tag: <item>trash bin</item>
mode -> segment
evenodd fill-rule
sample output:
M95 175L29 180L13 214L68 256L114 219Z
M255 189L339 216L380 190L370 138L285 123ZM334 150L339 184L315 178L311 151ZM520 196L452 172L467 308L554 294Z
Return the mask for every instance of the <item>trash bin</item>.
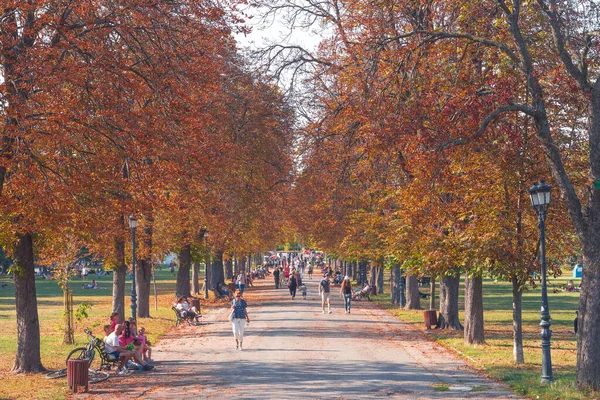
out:
M376 285L372 285L374 286L371 286L370 291L370 295L377 295L377 289Z
M73 393L77 392L79 387L85 386L85 392L89 391L88 390L88 379L89 359L70 359L67 363L67 380L68 386L72 389Z
M198 298L193 298L192 301L192 306L195 307L198 313L201 314L200 305L200 299Z
M426 310L428 311L424 311L424 322L427 329L431 329L432 326L436 327L437 323L437 317L436 310Z

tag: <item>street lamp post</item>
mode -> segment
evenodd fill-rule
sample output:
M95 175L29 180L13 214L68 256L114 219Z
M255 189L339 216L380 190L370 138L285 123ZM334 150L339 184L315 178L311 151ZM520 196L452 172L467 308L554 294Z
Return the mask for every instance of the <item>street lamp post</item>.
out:
M132 234L132 275L131 298L131 314L133 319L136 319L137 313L137 303L136 282L135 278L136 262L136 241L135 239L137 223L138 223L137 219L133 216L129 216L129 224Z
M542 180L538 185L536 181L529 190L532 205L538 216L538 225L540 232L540 248L542 287L541 320L540 325L542 329L540 336L542 340L542 370L541 383L554 382L552 368L550 346L551 330L550 331L551 321L548 304L547 288L546 277L547 273L545 247L545 221L550 200L550 194L552 187Z

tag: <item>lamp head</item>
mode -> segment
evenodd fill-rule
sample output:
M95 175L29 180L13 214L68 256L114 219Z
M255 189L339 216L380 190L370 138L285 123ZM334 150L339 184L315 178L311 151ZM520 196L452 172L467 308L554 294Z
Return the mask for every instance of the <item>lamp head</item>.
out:
M137 218L133 216L129 216L129 225L131 229L135 229L137 226L138 222Z
M550 203L550 195L552 187L545 183L544 179L540 183L534 182L532 187L527 191L529 192L532 206L537 210L540 209L546 209Z

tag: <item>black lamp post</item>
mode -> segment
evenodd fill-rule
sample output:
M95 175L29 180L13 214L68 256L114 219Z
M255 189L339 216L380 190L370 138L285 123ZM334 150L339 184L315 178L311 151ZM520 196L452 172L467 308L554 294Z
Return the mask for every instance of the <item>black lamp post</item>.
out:
M136 262L136 242L135 237L137 224L138 222L136 218L132 216L129 216L129 224L132 234L132 275L131 298L131 314L133 319L136 319L137 313L137 305L136 282L135 278Z
M550 328L551 324L551 319L549 311L548 302L546 278L547 270L546 265L545 242L545 221L550 200L551 185L546 184L543 180L538 184L536 181L529 190L532 205L538 216L538 226L540 230L540 254L541 260L542 292L541 317L540 327L542 328L540 336L542 340L542 370L541 383L554 382L552 371L550 344L551 332Z

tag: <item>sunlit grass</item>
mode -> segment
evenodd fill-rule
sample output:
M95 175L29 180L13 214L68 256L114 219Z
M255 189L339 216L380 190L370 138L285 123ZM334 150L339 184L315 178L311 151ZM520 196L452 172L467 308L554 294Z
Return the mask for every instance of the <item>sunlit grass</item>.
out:
M87 344L87 337L82 329L89 327L96 336L103 338L102 326L107 324L112 308L112 277L104 276L100 280L96 279L100 288L94 290L81 288L83 280L75 278L70 285L73 291L74 309L82 302L90 304L89 317L76 325L75 345L63 345L62 319L63 311L63 293L55 281L36 279L36 286L41 339L41 356L43 365L50 370L64 368L66 356L73 348ZM0 320L2 324L0 335L0 398L39 399L57 399L64 398L68 392L65 379L47 380L43 374L32 374L18 375L8 372L13 365L16 348L16 320L13 285L11 278L1 277L0 284L7 284L7 288L0 291ZM156 282L158 301L158 310L154 309L153 289L151 293L150 306L151 319L139 319L139 326L144 326L150 341L156 343L158 337L174 326L174 317L171 308L174 299L175 277L166 270L157 272ZM127 317L130 313L129 291L132 284L128 278L126 287L125 309Z
M579 293L553 292L553 288L565 284L571 278L563 277L549 280L549 304L552 320L551 353L555 382L551 384L541 384L541 357L540 320L541 288L531 289L523 293L523 340L525 364L516 366L513 361L512 316L512 291L511 284L506 282L495 282L489 279L484 281L484 311L486 344L478 346L465 345L462 332L432 330L427 336L447 347L492 378L505 382L519 395L542 399L586 399L599 397L600 393L581 393L575 387L576 337L573 333L573 321L578 304ZM422 311L401 310L389 304L389 293L372 297L375 302L389 309L400 319L410 323L419 329L424 329L424 320ZM464 285L461 281L460 320L464 322L464 303L463 293ZM422 309L428 309L430 300L422 299ZM421 287L421 291L428 294L429 288ZM436 293L439 297L439 286ZM575 280L576 286L580 280Z

